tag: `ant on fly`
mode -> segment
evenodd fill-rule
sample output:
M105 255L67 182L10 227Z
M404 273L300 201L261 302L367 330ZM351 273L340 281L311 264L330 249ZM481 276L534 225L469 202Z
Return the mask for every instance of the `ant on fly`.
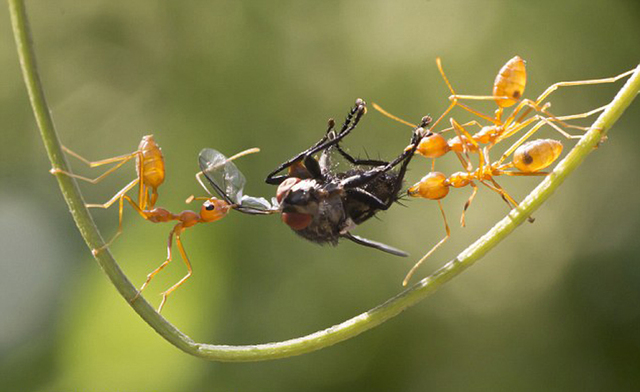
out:
M366 104L362 99L358 99L339 131L334 130L335 124L333 120L329 120L327 132L318 142L280 165L267 176L266 183L278 186L276 198L282 213L282 220L298 234L307 240L321 244L337 245L340 238L345 238L358 244L380 250L398 256L408 256L405 252L387 245L354 235L350 231L375 215L378 211L386 210L398 199L407 167L418 146L418 142L427 134L426 130L431 120L426 116L419 126L414 129L410 144L397 158L390 162L378 160L354 158L341 148L339 144L357 125L366 111ZM334 150L352 165L351 169L341 172L332 171L331 155ZM320 153L319 160L313 156ZM286 174L277 174L286 169ZM399 171L392 170L399 165Z
M263 200L255 198L240 199L246 180L232 161L242 156L260 151L256 148L249 149L227 158L216 150L206 149L201 152L199 160L203 171L197 174L205 174L220 197L196 198L191 197L189 201L197 198L205 200L198 213L189 210L174 214L166 209L155 206L158 196L157 188L163 183L165 175L164 160L161 150L154 140L152 134L143 137L138 150L122 156L91 162L65 147L65 151L92 167L118 162L119 163L95 179L91 179L57 169L50 170L54 174L63 174L96 184L131 159L136 158L137 178L132 181L106 203L102 204L87 204L87 207L109 208L115 201L119 201L119 224L117 234L102 247L93 250L94 255L110 245L122 233L123 211L125 199L136 212L146 220L155 223L178 221L169 234L167 245L167 258L161 265L150 273L136 295L130 302L134 302L154 277L172 261L172 248L174 236L179 251L188 271L186 275L162 294L162 299L157 312L161 311L169 295L185 282L192 274L191 264L182 243L181 234L187 229L197 224L213 222L224 218L232 209L251 214L268 214L270 207L268 202L260 204ZM126 194L137 184L141 185L137 202Z

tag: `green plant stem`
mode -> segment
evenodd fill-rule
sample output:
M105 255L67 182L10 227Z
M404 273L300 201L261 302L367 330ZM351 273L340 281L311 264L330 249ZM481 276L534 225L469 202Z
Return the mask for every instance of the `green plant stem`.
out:
M224 361L257 361L288 357L318 350L355 336L388 320L428 296L450 280L471 266L527 219L582 162L631 103L640 90L640 64L633 74L611 103L572 150L556 167L525 199L518 208L513 210L485 234L454 259L431 275L382 304L345 322L309 335L281 342L254 345L234 346L196 343L161 316L141 297L131 304L134 310L153 328L169 342L187 353L209 360ZM53 167L67 171L67 166L46 101L38 73L24 5L22 0L8 0L14 33L23 75L39 129ZM57 175L60 188L78 227L89 248L93 250L102 246L104 242L87 209L74 179L64 175ZM130 304L137 292L108 251L101 251L95 257L98 263L125 300Z

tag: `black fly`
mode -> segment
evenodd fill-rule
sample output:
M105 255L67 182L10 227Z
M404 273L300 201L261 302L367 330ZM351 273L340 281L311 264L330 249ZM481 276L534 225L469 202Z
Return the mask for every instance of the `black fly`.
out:
M280 165L266 177L267 184L278 185L277 197L282 215L282 220L301 236L316 243L337 245L340 238L346 238L358 244L374 248L397 256L407 256L406 252L381 243L353 235L350 231L358 225L372 217L380 210L387 210L399 197L407 167L415 152L419 142L428 133L427 128L432 119L425 117L419 127L414 130L410 145L394 160L390 162L369 159L363 160L354 158L342 149L339 144L356 126L366 111L365 102L359 98L348 114L344 123L339 131L334 130L335 123L330 119L327 133L316 144ZM341 172L332 171L331 154L335 150L352 165L351 169ZM287 174L277 174L287 168ZM319 161L313 156L320 152ZM399 170L391 170L399 165Z

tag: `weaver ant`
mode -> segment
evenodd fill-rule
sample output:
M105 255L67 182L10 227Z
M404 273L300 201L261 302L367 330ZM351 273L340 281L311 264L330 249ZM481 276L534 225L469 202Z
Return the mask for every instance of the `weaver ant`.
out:
M437 158L445 154L449 151L455 151L460 158L460 152L474 151L475 144L485 144L492 146L516 133L537 121L538 123L527 134L528 138L543 125L548 124L568 139L580 138L580 135L572 135L564 131L557 123L568 128L585 129L585 128L567 124L563 121L585 118L604 110L606 105L588 112L558 117L551 115L547 110L551 103L541 104L549 95L560 87L612 83L631 74L633 70L608 78L555 83L544 91L536 100L522 99L526 82L526 72L525 63L519 56L515 56L502 67L495 79L493 89L493 95L489 96L463 95L457 95L443 70L441 59L437 57L436 62L440 73L451 93L449 106L433 124L432 129L436 127L445 116L457 105L461 108L493 124L488 126L483 126L478 121L474 120L459 126L454 125L437 133L433 133L428 140L423 140L417 152L422 155L429 158ZM460 102L462 100L494 100L498 106L494 117L488 116ZM384 115L411 127L416 126L390 113L374 103L374 107ZM447 141L439 134L452 129L457 132L457 136ZM463 131L464 126L476 125L481 129L473 135ZM506 119L502 120L504 109L514 105L520 102ZM525 119L532 109L540 113ZM506 159L509 154L505 153L501 160ZM470 163L461 159L468 168ZM526 138L519 142L525 142Z
M505 164L500 161L490 164L489 155L489 147L484 147L479 153L479 167L473 171L457 172L448 177L444 173L432 171L425 176L408 190L409 196L424 198L437 201L444 221L446 235L413 266L403 281L403 286L407 285L408 281L420 265L439 247L450 237L450 231L441 201L449 192L450 187L457 188L468 186L473 188L472 194L465 204L461 220L464 223L464 214L471 203L477 192L478 188L474 181L479 182L499 194L511 207L516 208L518 204L493 178L501 175L516 176L543 176L549 173L540 171L551 165L561 154L563 147L559 141L548 139L539 139L524 143L516 148L512 162Z
M174 236L180 253L188 271L186 275L162 294L162 299L157 312L161 311L169 295L185 282L192 274L191 264L181 241L181 235L186 229L201 223L213 222L224 218L232 208L247 213L255 213L238 200L234 201L221 190L216 188L222 199L214 197L200 198L205 200L198 213L188 210L175 214L164 208L155 207L158 197L157 189L164 182L165 174L164 159L160 148L154 140L152 134L143 137L137 150L129 154L93 162L89 161L64 146L66 152L82 161L92 168L111 163L118 163L98 177L93 179L56 169L50 170L54 174L63 174L95 184L135 157L137 177L114 195L109 201L103 204L87 204L87 207L109 208L115 201L119 201L119 224L117 234L102 247L93 250L94 255L110 245L122 233L123 209L125 200L133 207L136 212L146 220L155 223L178 221L169 234L167 245L167 259L157 268L149 274L137 294L130 302L135 301L157 273L164 269L172 259L172 248ZM229 158L214 150L206 149L200 155L201 167L204 158L210 162L204 174L213 176L218 170L236 179L232 187L224 187L224 189L235 189L235 194L241 193L245 182L244 177L232 162L236 158L260 151L256 147L237 154ZM141 185L137 202L126 194L137 184Z

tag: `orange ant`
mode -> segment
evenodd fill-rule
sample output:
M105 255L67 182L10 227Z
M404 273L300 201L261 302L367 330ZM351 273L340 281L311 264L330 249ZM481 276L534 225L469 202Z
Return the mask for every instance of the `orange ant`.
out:
M610 78L555 83L544 91L535 101L527 99L520 100L523 95L526 82L526 73L525 62L519 56L515 56L502 67L495 79L492 96L457 95L444 72L440 58L436 59L438 69L451 93L449 106L433 124L432 129L457 105L461 108L493 124L489 126L483 126L477 121L471 121L460 126L444 129L439 133L454 129L459 136L446 142L437 132L430 136L431 141L424 141L425 145L418 149L418 153L427 157L436 158L451 150L457 153L473 150L471 139L477 143L492 146L511 136L535 122L540 122L534 127L537 131L543 124L547 124L567 138L572 139L581 137L577 135L572 135L564 131L557 123L569 128L584 129L586 128L565 124L564 121L585 118L604 110L605 106L583 113L559 117L553 116L547 110L551 103L541 104L549 95L560 87L612 83L631 74L632 70ZM498 106L494 117L488 116L460 102L460 100L494 100ZM374 103L374 107L384 115L397 121L415 128L415 125L389 113ZM480 131L472 135L461 131L463 127L473 125L480 127ZM519 101L521 102L503 122L502 118L504 109L514 105ZM532 109L547 116L538 114L524 120Z
M457 106L495 125L487 127L482 127L475 121L468 123L480 126L481 130L477 135L485 134L486 142L492 145L511 136L536 121L545 119L542 115L535 115L525 120L526 116L533 110L548 116L547 123L568 139L579 138L581 135L570 135L554 123L557 122L566 127L584 130L586 128L565 124L563 121L588 117L605 109L606 105L588 112L561 117L552 116L547 110L551 103L542 104L552 92L561 87L613 83L631 74L633 70L625 72L614 77L579 81L558 82L550 86L534 101L527 99L522 99L526 82L526 73L525 62L519 56L515 56L502 67L495 79L492 96L457 95L444 72L440 58L436 59L438 69L451 93L450 99L450 105L436 121L434 127L452 108ZM464 105L460 100L494 100L498 106L493 118ZM512 106L520 102L507 118L503 122L502 117L504 109Z
M230 198L225 195L222 200L214 197L200 198L205 200L199 213L187 210L175 215L166 209L155 206L158 196L157 189L165 179L164 160L160 149L150 134L143 137L138 149L132 153L121 156L94 162L89 161L65 147L66 152L93 167L99 166L110 163L119 162L116 166L94 179L87 178L57 169L50 170L54 174L60 173L96 184L129 160L135 157L138 176L106 203L102 204L88 204L87 207L109 208L116 200L119 200L119 227L115 236L108 242L100 248L93 250L94 256L98 252L111 244L122 232L123 208L125 199L133 208L136 212L146 220L155 223L174 221L178 221L169 234L167 249L167 259L157 268L150 273L135 297L130 302L134 302L156 274L166 267L172 259L172 248L174 236L180 253L188 271L186 275L162 294L162 299L157 312L161 311L169 295L185 282L192 274L191 265L181 240L181 234L188 228L200 223L214 222L225 217L231 209L237 209L243 212L256 214L260 212L247 211L248 207L241 203L232 203ZM258 152L257 148L246 150L228 158L217 152L215 164L207 169L211 173L222 170L226 173L231 173L237 178L242 178L242 182L233 183L241 194L244 183L244 178L237 168L231 161L245 155ZM127 194L138 182L141 186L137 203ZM191 197L188 202L196 198Z
M199 213L188 210L183 211L178 214L174 214L163 208L155 208L151 210L143 210L129 197L124 194L122 198L127 200L136 211L145 219L155 223L178 221L169 234L167 249L167 259L158 267L149 274L137 294L131 302L135 301L141 293L154 277L172 261L172 244L174 236L179 251L188 271L186 275L162 294L162 299L157 312L161 311L169 295L185 282L192 274L192 267L181 240L181 235L186 229L201 223L207 223L217 221L223 218L233 209L239 210L246 213L252 213L245 210L246 206L241 203L235 203L223 192L223 200L215 197L190 197L186 200L189 204L192 200L205 200ZM216 151L216 162L208 169L212 172L218 171L233 172L237 176L244 178L232 161L240 157L253 153L259 152L259 148L253 148L241 152L229 158ZM244 181L239 189L241 193L244 186ZM122 200L120 211L122 214Z
M560 156L563 146L559 141L548 139L540 139L527 142L516 148L512 162L505 164L500 161L491 164L488 156L489 148L485 146L479 153L479 167L474 171L458 172L448 177L444 173L432 171L411 187L408 191L409 196L424 198L437 201L444 221L446 235L428 252L415 264L406 276L402 286L406 286L409 280L421 264L439 247L450 237L450 231L441 200L448 195L450 187L459 188L471 186L474 190L465 204L461 221L464 222L464 214L475 196L478 188L474 181L477 181L496 192L511 206L518 208L518 204L493 178L501 175L518 176L543 176L549 173L540 171L552 164ZM514 168L518 171L509 171Z

